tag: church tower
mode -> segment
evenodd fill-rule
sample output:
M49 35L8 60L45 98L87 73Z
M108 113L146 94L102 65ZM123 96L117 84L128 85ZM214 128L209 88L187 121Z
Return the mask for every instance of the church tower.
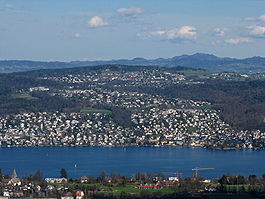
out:
M15 168L12 175L13 180L14 179L17 178L17 174Z

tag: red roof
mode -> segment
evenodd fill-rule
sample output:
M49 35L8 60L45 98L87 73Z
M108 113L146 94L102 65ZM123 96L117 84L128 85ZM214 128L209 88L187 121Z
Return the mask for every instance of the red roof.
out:
M140 189L160 189L161 187L160 186L150 185L141 185L137 187Z

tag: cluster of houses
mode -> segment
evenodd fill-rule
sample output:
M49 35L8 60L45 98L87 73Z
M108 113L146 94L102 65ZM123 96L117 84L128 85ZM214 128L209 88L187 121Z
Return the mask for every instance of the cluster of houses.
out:
M131 117L132 127L124 127L113 121L110 114L100 113L69 113L57 112L51 113L45 112L16 114L0 118L0 146L78 146L82 145L93 146L143 145L150 146L184 146L214 148L264 148L265 133L258 131L238 131L234 130L220 119L217 111L199 108L207 106L202 102L193 102L194 108L165 108L157 107L146 109L138 109L133 111Z
M112 121L110 116L108 114L94 113L89 114L73 113L63 113L59 112L51 113L44 112L40 113L27 113L7 116L0 118L0 146L67 146L90 145L121 145L125 144L126 134L132 133L131 131L118 125Z
M131 86L135 87L140 86L148 86L152 85L158 87L163 87L174 84L177 84L185 81L185 75L182 74L169 72L158 69L146 69L130 71L123 70L117 71L113 71L109 69L105 69L100 71L91 71L84 74L71 74L60 76L49 76L42 78L45 79L52 80L66 83L72 85L87 83L96 87L111 84L115 84L116 87L120 87L118 82L122 82L122 86L126 86L130 87Z
M16 171L14 170L12 175L13 176L9 178L7 177L0 180L0 199L19 198L58 198L58 196L62 199L83 199L85 195L83 190L75 190L75 189L70 191L69 188L64 186L68 181L68 179L64 178L46 178L44 182L38 181L40 182L37 182L33 180L29 180L26 178L21 179L17 177Z
M93 195L99 193L104 193L108 192L115 193L117 189L123 188L126 189L130 186L130 189L135 191L140 190L158 190L166 188L174 190L182 185L185 186L186 179L183 179L178 176L172 177L167 177L164 175L157 174L151 175L147 175L147 173L140 173L136 174L132 177L120 176L116 176L110 177L106 175L103 179L101 176L96 177L90 176L89 178L85 176L77 179L57 178L47 178L43 179L42 177L37 179L27 177L19 179L15 170L14 169L12 177L5 176L0 179L0 199L19 198L45 198L54 199L58 198L63 199L79 199L92 198ZM204 180L201 178L188 178L188 180L197 181L207 191L217 191L215 190L210 190L212 182L216 184L216 181L208 180Z
M224 149L245 148L254 148L256 149L265 148L265 133L258 130L246 131L235 130L221 120L218 111L212 109L212 105L208 102L167 98L160 95L155 95L134 91L128 91L123 89L127 87L147 86L154 85L158 87L180 83L186 80L184 75L176 73L172 73L156 69L133 71L113 71L107 69L99 71L91 71L84 74L71 74L59 76L48 76L42 78L66 84L63 88L50 88L41 86L29 88L29 92L45 92L49 95L79 100L83 100L92 107L102 106L111 107L121 107L131 112L130 125L123 125L114 120L110 112L83 112L81 111L69 113L63 112L36 112L24 113L12 115L12 114L0 117L0 146L77 146L81 145L98 146L135 145L162 146L186 146ZM220 77L234 77L233 74L225 73Z
M15 169L11 177L5 177L1 178L0 183L0 199L19 198L50 198L73 199L82 199L86 196L84 190L70 188L72 183L79 184L84 184L91 183L88 177L84 176L79 179L75 179L75 182L71 182L66 178L49 178L41 179L37 180L24 178L22 179L18 178ZM145 184L137 185L136 188L141 189L161 189L163 186L163 184L154 183L156 184L149 185ZM117 178L107 178L105 182L112 183L122 183L126 180L122 178L121 179ZM170 181L171 185L175 185L176 181ZM91 192L87 192L87 194L94 194Z
M258 130L248 131L239 131L234 130L227 124L222 121L219 116L217 111L205 109L166 109L162 110L158 108L154 108L147 111L139 112L132 115L132 120L137 126L136 128L145 131L144 135L141 140L141 142L149 142L145 145L168 145L172 146L177 145L184 146L199 147L220 149L251 148L264 148L265 137L265 133Z

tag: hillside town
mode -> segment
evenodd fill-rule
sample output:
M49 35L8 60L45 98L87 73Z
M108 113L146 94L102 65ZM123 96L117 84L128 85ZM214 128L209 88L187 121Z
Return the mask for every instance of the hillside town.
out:
M258 149L264 147L265 134L258 131L236 131L231 129L228 125L221 121L216 112L207 110L179 110L169 109L161 111L154 108L147 112L134 113L132 116L133 127L123 127L112 121L108 114L98 113L85 114L79 113L72 113L68 114L64 113L28 113L11 116L0 119L1 134L0 137L0 145L9 147L13 146L108 146L132 145L149 146L182 146L201 147L217 149L253 148Z
M46 74L38 77L39 80L52 82L47 86L28 87L17 91L13 98L29 101L38 100L39 96L57 97L71 101L72 105L79 103L78 107L49 111L33 111L14 114L5 114L0 116L0 147L27 146L122 146L126 145L149 146L179 146L200 147L214 149L260 149L265 148L265 133L259 129L247 130L240 130L234 128L224 121L220 115L220 111L214 108L213 104L207 101L168 97L159 93L145 92L140 87L157 89L179 84L203 84L202 78L249 78L249 76L230 73L216 73L208 75L203 71L195 71L187 70L183 72L177 71L170 71L156 68L136 70L126 70L118 65L117 68L100 68L96 70L89 70L83 73L71 73L50 75Z
M91 108L69 113L61 112L35 112L10 115L0 118L0 145L9 147L12 146L111 146L130 145L151 146L185 146L211 148L217 149L254 148L258 149L264 147L265 134L259 131L238 131L234 130L220 119L217 111L210 109L211 104L205 102L186 100L174 100L164 99L158 96L154 96L137 93L111 92L83 91L73 91L60 94L66 97L71 97L74 95L82 96L90 100L93 105L105 103L123 107L131 110L131 125L127 127L122 126L113 120L111 111L105 110L100 110Z

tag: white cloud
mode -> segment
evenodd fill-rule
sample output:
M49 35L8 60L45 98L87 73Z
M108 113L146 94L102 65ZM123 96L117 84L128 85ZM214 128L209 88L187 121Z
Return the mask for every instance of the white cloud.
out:
M261 15L258 19L262 21L265 21L265 14L263 15Z
M149 33L153 36L163 37L162 38L162 39L166 39L170 40L177 39L195 39L197 35L196 28L192 26L182 26L182 27L178 29L166 30L160 30Z
M15 7L11 4L7 4L6 3L5 8L9 9L13 9Z
M177 35L180 37L184 37L184 38L188 37L192 37L196 36L197 32L196 33L196 28L192 26L184 26L180 28Z
M101 17L97 16L92 17L88 22L88 25L91 27L99 27L108 25L108 23L104 21Z
M79 33L75 33L74 36L74 38L80 38L81 36L81 34Z
M251 29L249 32L250 35L256 37L265 37L265 26L251 26L247 28Z
M215 27L214 32L217 36L225 36L225 35L228 30L227 28L216 28Z
M247 21L265 21L265 14L261 15L258 17L257 18L253 17L245 17L244 20Z
M247 21L255 21L257 19L253 17L245 17L244 20Z
M120 8L116 10L117 13L122 15L129 16L135 16L143 13L144 11L140 8L134 7L130 7L128 8Z
M228 39L224 41L229 44L236 45L242 43L248 43L252 41L250 38L246 38L243 37L239 38Z
M168 31L166 30L160 30L152 32L151 31L151 35L156 35L154 36L158 35L156 36L162 36L166 34L167 34Z

